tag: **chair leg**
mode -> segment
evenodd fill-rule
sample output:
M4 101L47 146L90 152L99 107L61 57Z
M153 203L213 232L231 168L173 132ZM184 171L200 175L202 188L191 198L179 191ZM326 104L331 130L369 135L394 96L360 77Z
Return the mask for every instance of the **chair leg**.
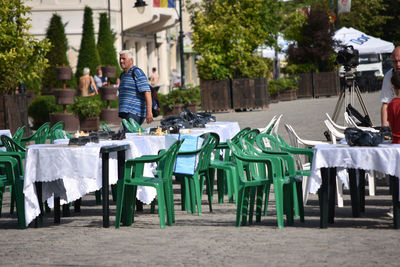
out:
M267 216L267 211L269 199L270 191L270 186L271 186L269 183L265 185L264 190L265 194L264 209L264 216Z
M197 206L198 215L200 216L202 213L201 203L202 197L202 188L200 188L200 180L198 176L194 176L189 180L193 181L194 187L194 191L191 191L194 193L193 198L195 198L195 199Z
M219 169L217 171L217 181L218 199L218 203L223 203L224 195L225 186L224 177L224 171Z
M166 227L165 212L165 199L163 187L163 184L161 183L156 187L157 193L158 205L158 209L160 224L160 228L162 228L162 229Z
M2 211L2 202L3 192L5 191L5 187L0 187L0 217L1 219Z
M214 178L209 175L208 174L205 178L206 180L206 184L208 189L207 192L208 199L209 205L209 209L211 213L212 211L212 193L214 185Z
M260 222L261 220L262 207L262 203L264 191L264 186L258 186L257 188L257 192L256 209L256 222Z
M10 212L10 214L13 214L14 209L15 197L15 193L14 191L16 190L13 190L12 186L9 186L9 190L11 195ZM0 213L1 215L1 211Z
M238 192L237 199L238 199L237 202L236 220L236 226L239 227L240 227L241 223L241 219L243 210L243 204L244 200L245 188L243 187L241 187Z
M134 186L129 185L125 185L124 188L125 192L124 193L124 197L125 201L123 206L124 208L124 215L123 222L125 226L131 226L134 221L134 216L136 204L136 188L134 188Z
M302 187L302 182L296 182L296 193L295 197L297 198L298 207L299 211L298 209L299 214L298 214L300 218L300 222L304 222L304 207L302 194L302 190L303 186Z
M284 227L283 212L283 184L275 179L274 180L274 190L275 196L276 210L277 218L278 228L282 228Z
M338 207L342 207L344 206L343 189L343 183L339 180L341 179L337 179L336 181L337 197L337 203Z
M376 187L375 184L376 171L369 171L371 172L366 172L366 175L368 179L369 195L371 196L375 196Z
M247 225L247 218L249 202L250 188L246 187L245 186L244 193L244 197L242 207L242 214L241 225L243 226Z
M172 184L169 183L171 182L165 182L167 183L163 183L164 190L164 194L165 204L167 215L167 224L170 226L175 222L174 213L173 193ZM172 193L172 198L171 196Z
M115 228L119 228L120 226L122 211L123 202L124 198L124 183L122 179L117 181L117 190L116 209L116 215Z
M150 213L152 214L156 213L155 212L156 199L153 199L152 203L151 201Z
M253 218L254 208L255 201L256 189L255 187L252 187L248 190L250 191L249 210L249 218L248 220L250 226L253 222Z
M23 177L20 177L20 179L16 179L14 188L12 189L15 190L15 195L17 212L19 228L21 229L25 229L26 227L25 218L24 199L23 189L24 183Z

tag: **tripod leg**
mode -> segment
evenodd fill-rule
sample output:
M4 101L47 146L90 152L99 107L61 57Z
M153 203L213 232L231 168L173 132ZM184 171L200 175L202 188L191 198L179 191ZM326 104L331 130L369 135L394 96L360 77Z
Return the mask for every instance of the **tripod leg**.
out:
M354 90L356 93L362 109L364 113L364 115L368 115L369 117L369 115L363 100L362 97L361 92L357 84L354 85Z
M340 92L339 98L336 104L333 115L332 114L332 119L335 123L337 121L339 114L340 111L343 104L343 102L345 98L345 88L342 88Z

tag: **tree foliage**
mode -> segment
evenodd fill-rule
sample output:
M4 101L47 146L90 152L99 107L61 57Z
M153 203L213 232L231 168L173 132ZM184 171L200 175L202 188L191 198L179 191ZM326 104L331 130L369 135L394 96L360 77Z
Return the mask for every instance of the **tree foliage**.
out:
M334 61L335 57L333 36L334 34L333 26L329 19L327 7L319 4L315 4L310 9L305 23L302 27L295 44L289 45L288 54L288 63L297 65L297 70L295 71L293 67L288 67L288 71L292 68L291 72L296 72L314 71L318 72L327 71L332 71L334 68Z
M31 9L24 5L23 1L17 0L2 0L0 11L0 94L14 94L17 86L22 82L29 83L33 83L34 81L41 80L43 73L47 66L46 54L50 48L50 44L47 39L40 41L27 32L31 26L27 15Z
M116 51L114 44L115 40L115 36L112 32L110 28L110 23L106 13L100 13L99 25L98 40L97 46L100 58L101 64L104 66L115 66L117 69L116 76L119 77L121 72Z
M56 74L55 67L69 66L69 62L67 56L68 45L68 41L65 34L65 29L64 25L60 16L56 14L53 14L48 27L46 35L51 44L51 48L46 57L48 59L49 65L44 75L42 82L43 88L58 88L62 87L62 81L58 80Z
M338 19L338 28L344 27L352 27L356 29L366 33L372 36L379 37L383 37L384 35L385 29L390 31L393 30L387 27L386 23L390 17L386 12L386 8L392 9L392 7L384 3L390 1L384 0L351 0L351 12L347 13L343 13L339 14ZM396 25L393 29L398 31L398 19ZM395 0L393 4L399 5L397 0ZM398 8L396 12L400 11Z
M95 74L96 67L100 65L100 60L95 41L95 39L92 10L90 7L86 6L84 11L84 15L82 36L79 53L76 74L75 74L77 81L82 76L83 72L83 68L89 67L91 71L91 75Z
M395 46L399 46L400 44L400 29L399 25L400 17L400 1L396 0L384 0L384 4L386 5L386 9L387 10L383 11L383 15L387 16L386 24L384 25L383 26L383 33L381 37L384 40L394 42Z
M202 57L196 62L199 73L200 79L219 79L247 77L265 77L268 72L268 67L265 61L259 56L254 53L254 50L262 44L272 45L276 43L275 39L280 19L277 12L279 5L277 0L217 0L213 1L204 1L199 5L193 5L188 8L191 15L193 31L192 38L194 45L194 50Z

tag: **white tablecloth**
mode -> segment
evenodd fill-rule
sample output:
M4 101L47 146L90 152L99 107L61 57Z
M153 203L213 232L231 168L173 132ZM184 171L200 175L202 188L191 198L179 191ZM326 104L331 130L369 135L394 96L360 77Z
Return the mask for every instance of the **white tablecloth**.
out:
M373 170L377 171L398 177L400 177L400 144L381 144L376 147L351 147L347 145L333 144L328 145L319 145L315 147L315 151L313 161L308 192L312 193L316 193L322 183L321 172L320 173L321 168L337 167L338 178L348 187L348 175L341 175L339 174L349 168L362 169L368 171Z
M54 145L34 145L28 146L26 160L26 166L24 187L25 201L25 214L27 226L35 217L39 216L40 211L36 193L35 182L44 182L42 185L42 196L43 200L52 197L53 193L60 197L64 204L78 199L86 194L100 189L102 185L101 174L101 159L99 155L101 147L113 144L128 144L130 148L126 152L126 159L130 159L145 155L156 155L160 149L167 149L174 141L178 139L178 135L168 135L162 136L127 134L127 139L119 141L102 141L98 144L91 143L85 146L76 147L67 145L68 140L56 140ZM206 128L191 129L193 135L199 135L202 133L212 131L218 133L223 141L234 136L239 130L239 126L237 122L219 122L212 123ZM151 187L138 187L137 198L148 205L156 197L156 190ZM117 164L116 153L111 153L109 164L110 168L109 183L114 185L117 181ZM152 176L155 164L146 164L144 171L145 176Z
M102 185L101 163L100 150L102 146L110 145L115 143L119 144L128 143L123 141L103 141L98 144L90 143L84 146L69 146L65 144L55 144L31 145L27 147L26 162L24 184L25 206L25 216L27 225L36 217L40 214L40 210L35 186L35 182L43 182L42 187L42 197L44 200L52 197L53 193L61 198L62 203L68 203L78 199L88 193L101 189ZM109 168L109 183L114 184L118 181L116 153L110 153Z

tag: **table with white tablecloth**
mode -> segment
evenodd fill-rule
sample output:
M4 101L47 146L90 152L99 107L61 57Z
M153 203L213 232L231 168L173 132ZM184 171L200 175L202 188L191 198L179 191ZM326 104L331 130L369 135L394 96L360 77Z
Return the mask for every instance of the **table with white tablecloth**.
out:
M312 193L316 193L321 188L320 196L327 197L328 181L334 183L336 179L336 169L338 174L337 176L347 187L349 183L347 175L341 175L339 174L347 169L356 169L368 171L372 170L387 174L391 176L391 185L397 193L393 201L394 209L394 213L398 213L399 195L399 184L398 177L400 177L400 151L400 144L381 144L375 147L350 146L342 144L332 144L328 145L321 145L315 146L315 150L313 160L311 174L309 178L310 180L307 190ZM321 207L321 222L325 219L327 207ZM321 202L324 206L329 201L322 198ZM400 226L399 222L395 221L395 227ZM334 186L329 186L333 191ZM334 205L334 202L330 202L330 205ZM332 192L329 195L334 196Z

